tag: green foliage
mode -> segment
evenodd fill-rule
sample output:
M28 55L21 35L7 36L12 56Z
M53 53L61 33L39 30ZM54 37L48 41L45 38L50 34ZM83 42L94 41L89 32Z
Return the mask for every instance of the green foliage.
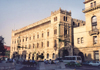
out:
M4 47L4 39L1 35L0 37L0 54L1 56L5 56L6 49Z
M45 57L42 55L38 55L38 59L39 58L43 59Z
M80 65L82 64L73 62L69 62L66 64L64 65L71 66L82 66Z

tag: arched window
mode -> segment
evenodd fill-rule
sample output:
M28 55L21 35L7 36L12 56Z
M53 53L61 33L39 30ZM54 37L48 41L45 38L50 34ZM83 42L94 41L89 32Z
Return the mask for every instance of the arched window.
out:
M55 54L53 52L52 58L54 59L55 58Z
M75 25L75 22L73 22L73 25Z
M31 54L30 52L28 59L30 59Z
M94 6L96 6L96 1L94 1Z
M92 26L92 30L98 29L97 28L97 17L95 16L94 15L91 19Z
M90 6L93 7L93 3L91 3Z
M80 23L78 23L78 26L80 26Z
M49 54L47 54L47 60L49 58Z

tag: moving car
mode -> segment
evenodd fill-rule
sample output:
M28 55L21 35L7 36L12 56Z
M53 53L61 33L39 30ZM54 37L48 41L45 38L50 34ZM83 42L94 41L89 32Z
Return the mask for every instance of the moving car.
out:
M90 62L89 65L94 66L99 66L100 68L100 62L98 61L94 61L96 62Z
M86 61L81 63L83 64L81 65L90 65L88 64L92 61Z
M78 62L76 63L82 63L82 60L80 56L66 56L63 58L63 62L65 63L72 62L76 62L74 63Z

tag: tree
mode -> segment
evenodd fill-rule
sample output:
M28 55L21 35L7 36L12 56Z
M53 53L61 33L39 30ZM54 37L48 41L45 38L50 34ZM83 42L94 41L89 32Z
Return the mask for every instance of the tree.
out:
M44 56L42 54L37 56L39 57L37 58L41 58L43 61Z
M0 54L1 56L5 56L5 53L6 49L4 47L4 39L1 35L0 38Z

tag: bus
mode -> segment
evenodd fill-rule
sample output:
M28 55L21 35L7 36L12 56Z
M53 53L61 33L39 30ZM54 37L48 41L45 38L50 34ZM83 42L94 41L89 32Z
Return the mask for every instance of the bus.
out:
M80 56L66 56L63 58L63 62L65 63L72 62L76 62L74 63L78 62L76 63L82 63L82 60Z

